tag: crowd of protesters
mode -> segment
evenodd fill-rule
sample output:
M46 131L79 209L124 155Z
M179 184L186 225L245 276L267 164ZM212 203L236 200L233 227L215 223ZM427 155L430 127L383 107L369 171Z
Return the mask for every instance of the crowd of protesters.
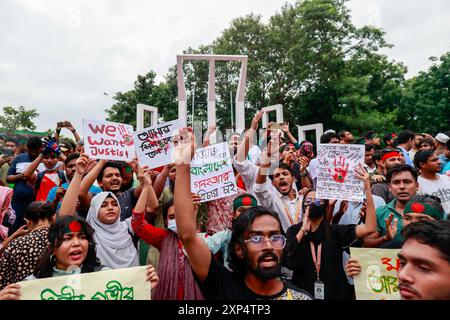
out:
M226 136L238 189L235 195L204 203L190 190L190 164L196 148L196 138L190 128L182 129L174 139L174 163L160 168L140 167L138 161L124 162L90 159L84 152L83 139L69 121L58 122L55 135L44 138L29 137L24 148L13 138L5 137L0 141L3 152L0 158L0 299L19 299L22 291L17 283L26 280L148 265L146 281L151 281L153 300L244 300L263 299L286 300L355 300L352 277L362 272L359 262L350 257L349 247L384 248L400 248L399 290L403 299L450 299L450 225L447 219L450 211L450 131L433 135L409 131L382 133L370 131L358 138L346 130L327 130L320 138L320 144L365 144L364 163L357 167L355 175L364 185L365 200L360 202L321 199L316 196L317 180L320 172L315 145L308 141L297 141L287 123L267 128L257 135L263 112L258 112L246 131ZM62 129L72 131L75 143L59 140ZM205 137L203 147L208 146L214 127L210 127Z

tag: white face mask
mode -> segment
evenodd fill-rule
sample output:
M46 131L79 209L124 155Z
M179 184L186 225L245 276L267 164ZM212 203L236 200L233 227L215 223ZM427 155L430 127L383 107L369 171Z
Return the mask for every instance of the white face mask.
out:
M168 220L168 224L167 229L173 231L175 233L177 233L177 229L176 220L174 219L170 220Z

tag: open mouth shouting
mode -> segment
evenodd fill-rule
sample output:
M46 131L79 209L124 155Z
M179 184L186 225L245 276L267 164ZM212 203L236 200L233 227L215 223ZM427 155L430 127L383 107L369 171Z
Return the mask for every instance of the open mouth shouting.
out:
M289 192L291 187L289 183L285 181L280 181L278 187L279 191L283 194L285 194Z
M82 257L82 251L78 249L74 250L69 254L69 256L71 261L77 261L81 259Z

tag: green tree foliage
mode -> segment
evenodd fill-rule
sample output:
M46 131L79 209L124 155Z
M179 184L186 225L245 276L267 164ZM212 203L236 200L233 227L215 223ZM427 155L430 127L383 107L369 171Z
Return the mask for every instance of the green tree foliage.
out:
M427 132L435 134L441 132L449 130L450 126L450 51L441 57L438 62L436 58L431 58L435 63L431 66L427 72L422 72L417 76L407 81L406 83L400 111L402 115L401 120L404 125L413 130Z
M283 104L285 120L293 124L304 125L321 122L327 128L352 130L356 136L370 129L382 133L393 130L398 131L406 127L434 131L449 127L449 74L449 53L441 58L441 65L435 65L428 71L409 81L405 81L406 67L401 63L389 60L380 50L393 47L385 41L385 31L372 26L356 27L351 21L350 11L346 5L348 0L300 0L293 4L286 4L265 23L260 16L252 14L235 19L230 24L213 43L196 48L189 48L183 53L248 55L249 60L246 89L246 121L247 127L257 109L276 104ZM177 117L177 100L176 68L172 66L162 84L154 84L155 74L151 72L144 76L139 76L132 91L117 94L113 97L117 102L108 111L110 120L135 124L135 110L138 103L150 104L159 108L161 117L168 121ZM234 101L239 78L240 64L236 62L217 62L216 67L217 125L226 130L231 124L230 100ZM192 96L195 92L195 117L206 122L208 63L195 61L185 63L184 68L189 116L192 108ZM442 119L434 122L434 117L440 114Z
M156 74L152 71L143 76L139 75L135 81L133 90L123 93L119 92L112 98L117 101L112 107L106 110L108 115L107 120L133 125L136 129L136 108L137 104L144 104L159 107L159 117L167 119L173 119L177 117L177 110L176 97L177 93L176 80L173 76L168 75L165 82L159 84L155 84L155 80ZM145 113L145 123L149 123L149 114Z
M17 129L32 130L36 129L36 125L34 124L33 119L39 116L36 109L27 109L23 106L17 107L7 106L3 108L3 115L0 115L0 121L1 131L4 131L12 135Z

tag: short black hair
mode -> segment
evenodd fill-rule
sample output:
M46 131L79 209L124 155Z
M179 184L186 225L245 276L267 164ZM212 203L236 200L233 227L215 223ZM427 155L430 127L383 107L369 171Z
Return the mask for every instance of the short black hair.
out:
M387 172L386 179L388 183L391 183L393 176L401 173L407 171L410 172L413 176L416 183L418 178L418 173L416 169L413 167L405 164L401 164L393 167Z
M368 152L375 149L375 146L372 144L365 144L365 152Z
M427 162L429 158L433 156L435 152L432 150L421 150L416 153L414 157L414 164L416 168L421 169L421 164Z
M320 143L322 144L326 144L330 143L333 138L338 138L338 136L334 133L325 133L327 134L323 134L320 138Z
M11 137L7 137L9 136L5 137L5 143L9 142L13 142L16 146L17 148L19 145L19 143L15 138Z
M114 168L118 169L119 172L122 178L122 174L121 169L122 168L120 164L115 162L107 162L103 167L100 172L97 178L97 181L100 182L101 182L103 178L104 172L107 168Z
M293 178L294 176L293 169L287 164L283 162L280 161L278 166L277 169L283 169L289 171L289 172ZM270 173L269 177L272 181L273 179L273 174L271 174Z
M376 133L376 132L372 130L371 130L367 132L366 132L364 136L366 139L371 139L372 136L377 134Z
M345 133L350 131L346 130L342 130L337 133L339 134L337 134L339 139L341 139L345 137Z
M247 264L245 259L239 258L236 253L236 246L240 246L245 252L244 240L244 233L250 229L254 221L257 217L267 215L271 216L276 219L279 224L281 234L285 235L279 218L277 213L266 208L261 206L256 206L248 209L235 220L232 227L231 239L228 245L228 253L229 251L228 262L230 267L233 272L242 278L245 277L247 270Z
M378 161L380 161L382 156L381 157L382 151L383 150L375 150L375 152L372 156L372 160L375 164Z
M50 220L54 216L56 212L55 211L49 203L41 201L36 201L31 203L25 208L24 215L25 218L35 223L39 221L40 220L46 220L44 219Z
M75 159L77 159L81 156L80 155L79 153L71 153L73 154L69 154L69 157L68 155L64 162L66 166L67 166L69 162Z
M32 136L28 138L27 141L26 145L28 149L34 150L38 149L42 147L42 141L39 137L33 136Z
M423 144L429 144L434 150L435 146L434 141L430 138L424 138L423 140L422 138L419 144L419 147L422 147Z
M412 131L407 129L407 130L402 131L398 136L397 138L397 142L398 144L402 144L407 143L410 139L414 139L416 135L416 133Z
M424 245L428 245L440 251L442 257L450 264L450 220L426 220L424 221L416 222L409 225L402 231L402 237L404 238L405 244L409 239L413 239Z

